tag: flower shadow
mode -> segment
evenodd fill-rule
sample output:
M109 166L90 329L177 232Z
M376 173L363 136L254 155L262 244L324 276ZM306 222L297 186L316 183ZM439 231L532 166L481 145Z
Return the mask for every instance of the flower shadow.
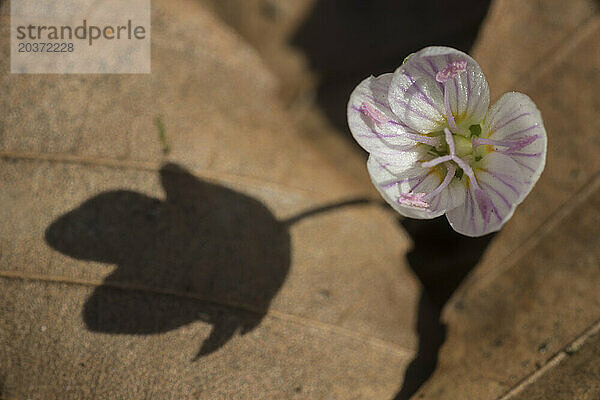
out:
M118 190L100 193L58 218L46 229L45 238L48 245L66 255L76 259L115 264L116 268L90 296L83 306L82 318L89 331L116 334L146 335L164 333L199 320L212 325L211 332L203 342L194 359L213 353L226 344L237 333L244 335L258 326L267 313L273 298L279 291L289 272L291 251L289 227L298 221L343 207L370 203L368 199L350 199L307 210L283 220L278 220L267 207L257 200L223 186L201 180L176 164L165 164L158 173L166 196L163 200L132 191Z
M125 190L108 191L97 195L60 217L47 228L45 238L49 245L64 254L79 259L115 264L116 268L92 294L84 305L82 316L87 328L95 332L123 334L154 334L168 331L198 320L213 324L212 331L201 347L196 357L211 353L223 346L236 332L247 333L260 323L267 311L271 301L285 280L290 266L290 238L286 224L277 220L269 210L259 201L219 185L202 181L175 164L167 164L160 171L160 179L166 195L165 201L144 194Z

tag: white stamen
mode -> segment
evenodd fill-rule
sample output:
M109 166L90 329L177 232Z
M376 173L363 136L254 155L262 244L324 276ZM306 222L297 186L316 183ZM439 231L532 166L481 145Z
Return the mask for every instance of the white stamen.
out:
M454 119L451 109L449 100L448 89L449 81L453 79L462 73L466 71L467 61L465 60L461 60L459 61L455 61L449 64L444 68L436 74L436 81L444 84L444 104L446 116L447 121L451 130L455 133L459 133L459 130Z
M385 122L387 117L377 109L371 105L363 101L359 109L363 115L368 117L379 127L381 127L381 124Z
M457 76L461 73L466 71L467 61L465 60L455 61L450 63L444 68L436 74L436 80L441 83L444 83L451 79L455 78Z
M429 208L429 204L422 199L427 195L424 193L409 193L405 194L401 193L397 200L401 204L414 207L426 209Z
M475 137L471 140L474 147L484 145L502 146L508 148L504 151L511 152L515 152L520 150L532 143L538 138L538 135L531 135L533 136L528 136L514 140L496 140L492 139Z
M452 131L456 133L460 132L459 131L458 126L457 126L452 113L449 100L449 96L448 83L444 83L444 105L446 114L446 118L449 126Z
M456 170L456 169L452 164L448 163L449 164L446 164L447 169L447 173L444 179L436 189L424 196L423 200L426 201L435 197L436 196L449 185L454 177Z

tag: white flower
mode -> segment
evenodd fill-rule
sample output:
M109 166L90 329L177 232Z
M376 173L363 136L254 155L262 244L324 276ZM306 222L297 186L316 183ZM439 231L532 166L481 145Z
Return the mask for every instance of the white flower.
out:
M499 230L530 191L540 175L545 165L547 138L540 112L528 96L514 92L504 94L493 106L489 107L489 87L479 65L467 54L448 47L428 47L410 56L395 72L365 79L352 93L348 106L348 122L354 138L370 154L367 166L373 182L386 201L401 214L408 217L426 219L437 217L445 213L451 225L457 232L470 236L479 236Z

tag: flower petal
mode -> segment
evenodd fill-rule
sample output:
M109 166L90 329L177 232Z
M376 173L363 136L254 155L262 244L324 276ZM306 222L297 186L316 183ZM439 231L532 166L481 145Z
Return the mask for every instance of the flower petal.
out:
M402 175L394 174L384 162L371 155L368 160L367 167L374 185L386 201L398 212L407 217L421 219L431 219L443 214L448 210L458 206L465 200L465 190L462 184L455 180L438 195L427 201L431 207L427 209L405 205L399 202L401 195L406 195L410 193L429 193L438 187L443 180L444 176L439 167L428 169L415 166Z
M508 155L522 168L524 173L528 176L528 180L532 182L531 187L538 179L545 165L547 142L547 136L539 110L529 97L521 93L510 92L503 95L490 109L486 117L481 136L496 140L520 141L527 145L514 149L504 149L498 146L496 150Z
M481 236L499 230L502 226L512 215L516 207L523 199L533 186L528 175L523 170L510 156L497 152L491 152L481 160L480 168L474 169L480 189L485 197L481 197L482 193L477 191L471 181L468 185L466 199L462 206L448 212L447 217L453 229L462 234L469 236ZM489 215L486 222L485 214ZM485 212L491 209L491 213Z
M427 47L409 57L394 73L389 93L389 101L391 108L398 117L401 122L421 133L428 133L440 130L446 125L444 102L444 91L447 87L449 97L450 107L457 123L465 121L469 124L474 124L482 121L489 106L489 88L483 72L477 62L463 52L447 47ZM436 81L436 74L453 62L467 60L466 71L444 84Z
M347 110L349 127L355 139L365 150L394 167L397 173L409 168L426 154L428 148L406 137L406 133L413 134L417 133L402 126L397 122L397 118L390 108L387 99L387 95L393 74L389 73L376 77L370 77L362 81L351 94Z

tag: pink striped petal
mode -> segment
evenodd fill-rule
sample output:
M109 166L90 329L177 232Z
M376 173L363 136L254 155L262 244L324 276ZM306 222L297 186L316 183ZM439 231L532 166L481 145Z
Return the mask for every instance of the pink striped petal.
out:
M440 167L428 169L415 166L408 173L400 176L391 172L387 165L371 155L367 163L367 167L374 185L386 201L398 212L407 217L421 219L430 219L442 215L448 210L458 206L465 200L465 192L464 185L457 180L453 180L451 184L434 197L427 200L430 208L423 208L419 201L422 196L413 196L417 194L428 194L437 188L443 180L445 174Z
M496 150L509 156L520 166L530 182L532 187L538 179L545 165L547 142L547 136L539 110L529 97L521 93L510 92L503 95L490 109L486 117L481 136L492 139L516 143L512 148L504 148L496 145Z
M462 234L475 237L498 231L512 215L517 205L522 201L533 185L520 166L510 156L497 152L488 153L481 161L480 168L474 168L479 187L482 192L478 192L471 181L468 186L466 199L462 206L448 212L447 217L453 229Z
M366 151L389 164L397 173L409 168L426 154L428 148L410 139L410 135L420 135L411 129L404 127L397 122L397 118L390 108L387 99L387 95L392 77L391 72L377 77L370 77L361 82L351 94L347 110L349 127L355 139Z
M444 90L448 90L450 107L458 125L468 125L482 122L489 105L489 87L481 69L475 60L463 52L447 47L428 47L408 57L404 64L395 71L389 93L389 101L391 108L402 123L422 133L428 133L441 130L446 124L446 115L444 107ZM436 81L436 75L453 63L460 63L466 61L466 70L455 77L450 79L445 84Z

